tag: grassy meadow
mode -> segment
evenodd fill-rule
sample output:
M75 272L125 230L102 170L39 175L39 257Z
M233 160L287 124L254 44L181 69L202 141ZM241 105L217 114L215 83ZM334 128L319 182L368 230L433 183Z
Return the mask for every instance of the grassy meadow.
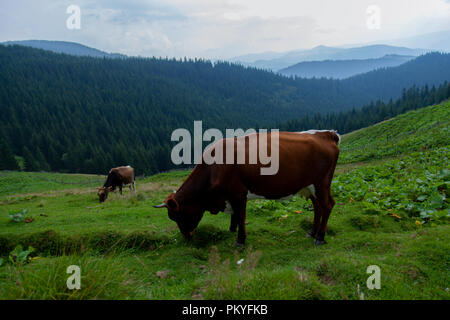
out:
M0 299L450 299L450 214L448 197L450 180L450 102L409 112L379 124L345 135L341 144L341 156L332 187L336 203L328 223L327 245L315 246L312 239L305 237L313 218L312 204L299 197L281 201L250 201L247 210L247 246L241 250L234 246L236 234L228 231L230 216L221 212L217 216L206 213L191 242L185 241L173 221L169 220L165 209L154 209L152 205L161 203L167 194L178 187L188 175L190 171L176 171L138 179L136 196L124 187L124 195L112 194L105 203L98 203L96 187L103 184L105 176L50 173L0 172ZM68 290L66 268L71 265L81 266L81 290ZM381 289L367 289L366 282L368 277L367 266L378 265L381 271ZM35 250L28 255L25 251L30 246Z

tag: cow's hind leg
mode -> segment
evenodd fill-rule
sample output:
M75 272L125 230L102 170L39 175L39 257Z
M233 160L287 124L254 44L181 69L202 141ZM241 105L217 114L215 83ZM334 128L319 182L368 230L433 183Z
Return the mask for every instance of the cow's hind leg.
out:
M237 237L236 246L242 246L245 244L246 236L246 230L245 226L246 216L246 200L240 200L238 201L233 201L231 204L233 210L232 219L232 224L233 222L233 216L237 216L234 218L236 222L237 220L238 229L238 233ZM231 230L231 225L230 228Z
M313 204L314 210L314 218L313 223L310 229L307 233L307 236L314 238L315 238L318 231L320 222L321 214L322 214L321 207L316 197L317 196L311 195L310 198Z
M320 223L316 234L314 243L318 245L326 244L325 238L324 240L328 220L335 203L330 191L330 187L326 187L328 188L323 188L319 191L318 196L318 201L321 208L321 213L322 211Z

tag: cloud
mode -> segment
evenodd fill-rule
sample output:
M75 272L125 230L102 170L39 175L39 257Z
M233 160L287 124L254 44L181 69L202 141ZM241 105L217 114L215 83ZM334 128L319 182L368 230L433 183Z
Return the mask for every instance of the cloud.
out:
M268 51L282 51L312 47L318 45L340 45L350 43L375 41L450 28L450 9L449 0L376 0L381 9L382 19L381 30L368 30L366 26L366 7L374 2L370 0L346 0L340 1L326 0L306 1L284 0L132 0L125 1L113 0L65 0L56 2L51 0L16 0L0 2L0 40L42 39L75 41L107 51L146 56L200 56L212 58L226 58L246 53ZM72 3L80 6L82 15L81 30L67 30L66 25L66 7Z

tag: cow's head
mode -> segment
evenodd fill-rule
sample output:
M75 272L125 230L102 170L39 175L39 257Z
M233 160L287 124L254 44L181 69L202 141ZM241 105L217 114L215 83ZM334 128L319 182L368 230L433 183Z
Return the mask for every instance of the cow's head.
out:
M112 189L111 185L110 187L104 188L106 187L102 187L98 188L98 192L99 200L100 203L104 202L107 199L108 195L108 191L109 193Z
M193 201L185 200L181 201L177 200L176 193L171 193L164 201L162 204L154 206L156 208L167 208L169 218L177 223L180 230L184 237L188 239L192 237L195 229L198 225L203 216L205 210L198 201L192 200Z

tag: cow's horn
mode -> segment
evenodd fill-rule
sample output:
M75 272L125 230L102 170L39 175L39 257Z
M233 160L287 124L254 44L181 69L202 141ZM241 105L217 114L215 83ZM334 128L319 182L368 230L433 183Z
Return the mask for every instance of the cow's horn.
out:
M160 208L167 207L166 203L162 203L162 204L152 206L155 208Z

